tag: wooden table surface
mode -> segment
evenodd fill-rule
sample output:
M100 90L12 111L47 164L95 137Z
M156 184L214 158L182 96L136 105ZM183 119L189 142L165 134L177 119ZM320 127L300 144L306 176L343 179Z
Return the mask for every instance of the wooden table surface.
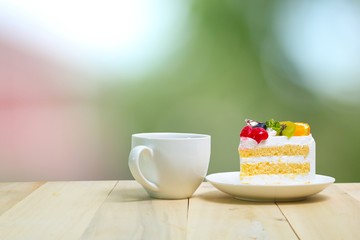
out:
M203 183L191 199L179 200L167 200L151 199L139 184L134 181L99 181L85 182L72 182L0 183L0 239L47 239L191 239L327 239L360 239L360 183L333 184L322 192L303 201L283 203L271 203L250 202L238 200L217 190L208 183Z

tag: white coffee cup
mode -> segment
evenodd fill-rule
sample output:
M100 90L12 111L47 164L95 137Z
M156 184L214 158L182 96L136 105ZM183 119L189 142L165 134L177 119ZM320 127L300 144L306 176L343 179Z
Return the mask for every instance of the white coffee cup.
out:
M208 135L181 133L141 133L132 135L132 149L129 156L129 168L134 178L143 186L150 196L157 198L170 199L180 199L190 197L200 185L206 175L210 159L211 145L211 137Z

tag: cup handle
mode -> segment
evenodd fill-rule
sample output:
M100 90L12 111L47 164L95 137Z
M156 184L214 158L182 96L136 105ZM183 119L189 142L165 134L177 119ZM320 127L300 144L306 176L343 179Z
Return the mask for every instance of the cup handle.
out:
M147 188L155 192L159 191L159 187L154 183L146 179L140 170L139 164L139 160L140 156L144 151L148 151L152 158L153 154L153 150L149 147L143 146L140 145L133 148L130 153L129 158L129 162L128 162L130 170L132 174L136 181L137 181L142 185Z

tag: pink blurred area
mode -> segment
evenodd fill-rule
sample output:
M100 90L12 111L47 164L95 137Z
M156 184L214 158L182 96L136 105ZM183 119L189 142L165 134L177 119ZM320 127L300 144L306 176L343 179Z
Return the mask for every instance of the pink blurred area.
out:
M96 109L94 101L94 93L86 87L79 87L79 79L85 80L87 76L65 65L12 43L4 38L0 38L0 171L0 181L29 181L52 180L76 180L99 179L104 178L104 168L98 161L101 154Z

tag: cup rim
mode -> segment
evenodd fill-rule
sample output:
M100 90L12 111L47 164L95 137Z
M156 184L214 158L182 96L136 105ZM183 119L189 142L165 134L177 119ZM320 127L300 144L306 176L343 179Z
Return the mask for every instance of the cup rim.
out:
M161 140L171 140L176 141L193 140L206 139L212 137L209 135L205 134L189 133L169 132L148 132L146 133L138 133L132 134L132 137L144 139Z

